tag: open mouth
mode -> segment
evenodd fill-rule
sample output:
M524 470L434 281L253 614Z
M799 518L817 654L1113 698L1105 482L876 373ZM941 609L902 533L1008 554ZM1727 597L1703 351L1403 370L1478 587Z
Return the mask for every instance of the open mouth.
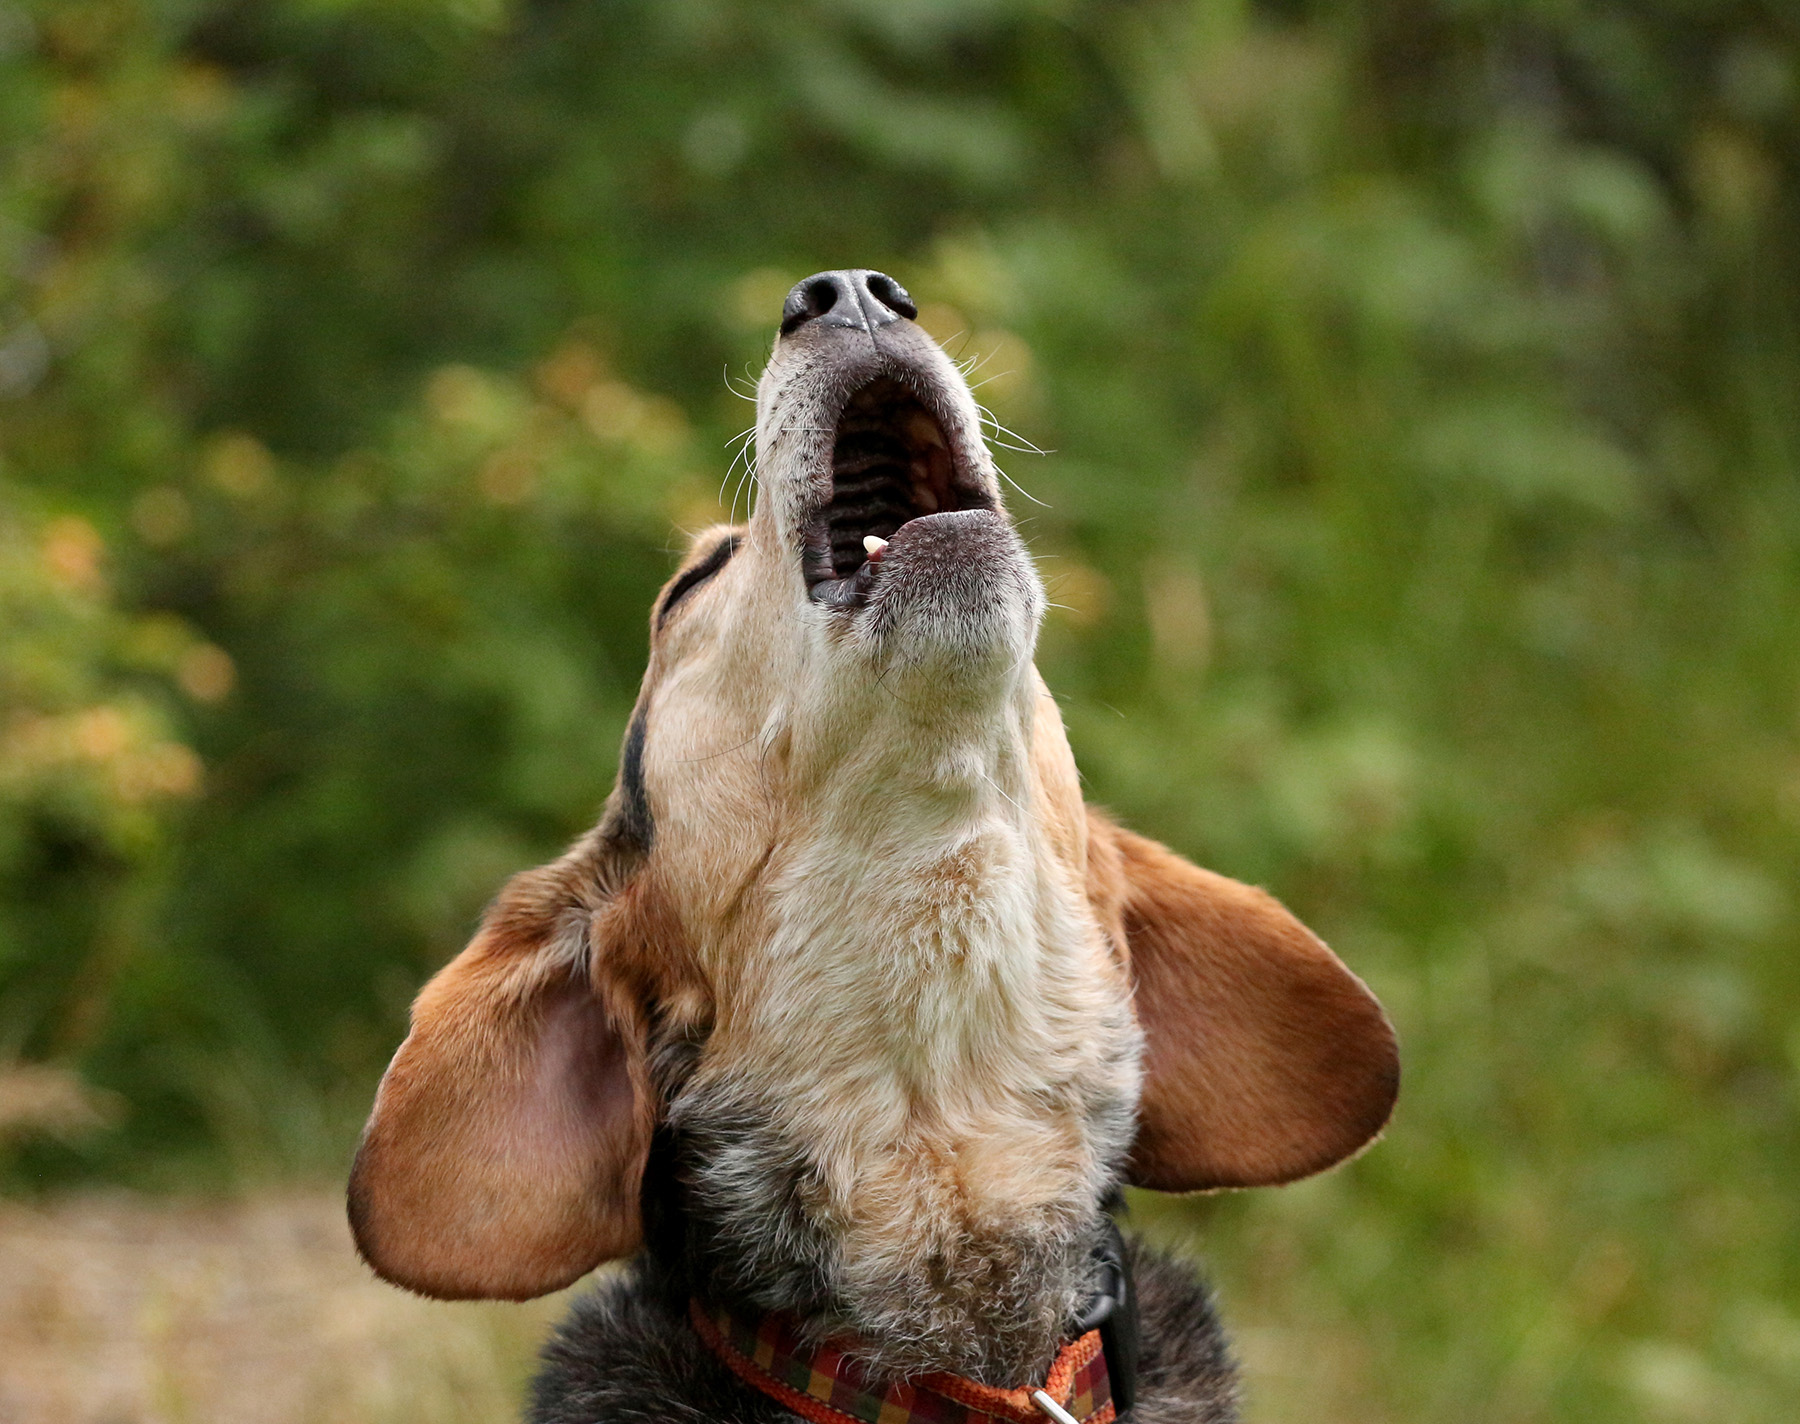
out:
M938 419L901 382L882 376L853 393L837 422L833 443L830 496L805 528L804 572L812 599L832 607L855 607L865 602L874 586L886 545L909 521L949 511L993 507L993 500L964 474Z

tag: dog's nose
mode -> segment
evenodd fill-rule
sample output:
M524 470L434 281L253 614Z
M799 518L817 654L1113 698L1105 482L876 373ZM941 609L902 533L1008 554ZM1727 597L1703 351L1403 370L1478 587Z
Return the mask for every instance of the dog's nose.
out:
M917 310L907 291L888 275L867 268L821 272L798 283L790 292L783 307L780 331L784 337L808 323L873 331L899 320L916 318Z

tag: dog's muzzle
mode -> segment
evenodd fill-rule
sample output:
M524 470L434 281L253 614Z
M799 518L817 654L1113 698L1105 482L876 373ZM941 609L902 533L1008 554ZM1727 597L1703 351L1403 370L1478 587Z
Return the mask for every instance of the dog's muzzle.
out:
M917 311L902 287L878 271L854 270L818 274L794 287L783 309L782 344L802 349L810 367L833 391L824 411L832 423L828 455L811 474L811 507L802 522L803 572L811 598L828 608L855 609L869 604L909 543L920 551L941 549L946 538L981 528L981 521L943 518L982 512L1004 525L968 395L946 379L943 354L912 320ZM944 520L929 538L914 526ZM971 546L965 557L980 558L983 549Z

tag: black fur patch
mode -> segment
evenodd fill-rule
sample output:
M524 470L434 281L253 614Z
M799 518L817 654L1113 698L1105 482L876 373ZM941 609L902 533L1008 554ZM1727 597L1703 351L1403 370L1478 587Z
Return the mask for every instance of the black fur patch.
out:
M653 625L659 631L675 606L701 584L715 575L727 564L739 547L740 537L734 534L722 540L699 562L689 568L677 578L657 608Z
M602 831L605 837L620 848L640 855L647 854L653 845L655 828L643 775L643 763L646 734L646 705L641 699L630 721L622 751L617 784Z
M683 1221L684 1256L693 1289L704 1296L762 1309L787 1309L807 1316L825 1311L833 1304L830 1280L831 1240L805 1209L806 1197L819 1194L806 1153L770 1124L773 1114L752 1096L728 1084L715 1084L699 1095L686 1095L672 1103L666 1123Z
M620 1274L604 1280L580 1299L545 1349L526 1417L531 1424L795 1424L796 1417L763 1395L741 1384L699 1341L687 1319L684 1284L666 1276L654 1259L640 1258ZM1190 1266L1127 1240L1127 1250L1138 1293L1143 1331L1138 1400L1125 1424L1233 1424L1238 1419L1236 1372L1207 1288Z
M701 1342L687 1319L685 1293L671 1287L650 1260L641 1257L619 1275L603 1281L579 1300L544 1350L524 1418L532 1424L794 1424L798 1418L767 1397L744 1386Z
M641 698L630 721L621 755L617 784L603 828L603 835L621 849L644 856L654 845L655 827L644 781L643 764L647 725L646 706ZM720 541L704 558L678 577L660 603L654 617L654 625L659 631L675 605L725 566L740 545L740 537L734 534Z

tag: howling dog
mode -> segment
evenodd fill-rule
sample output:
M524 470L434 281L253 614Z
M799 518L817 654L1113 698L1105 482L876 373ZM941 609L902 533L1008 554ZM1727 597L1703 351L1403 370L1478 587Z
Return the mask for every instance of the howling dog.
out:
M985 1424L991 1420L1215 1424L1235 1418L1233 1367L1205 1288L1187 1267L1122 1239L1111 1221L1125 1183L1172 1193L1289 1182L1346 1159L1383 1129L1398 1090L1397 1044L1379 1003L1327 947L1266 893L1202 869L1086 807L1057 707L1032 663L1045 597L1032 560L1008 517L970 389L891 277L853 269L809 277L789 295L757 400L757 504L747 525L703 532L652 610L650 659L600 824L558 860L507 883L469 946L425 986L378 1092L349 1181L349 1215L362 1256L385 1279L431 1297L529 1299L615 1261L549 1344L527 1417L542 1424L659 1420L741 1424Z

